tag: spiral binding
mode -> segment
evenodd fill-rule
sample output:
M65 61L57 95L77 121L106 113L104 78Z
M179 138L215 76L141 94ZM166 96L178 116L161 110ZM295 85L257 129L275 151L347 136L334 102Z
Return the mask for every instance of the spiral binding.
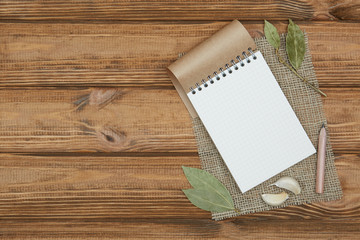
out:
M245 66L244 59L248 64L252 62L251 61L250 56L254 60L258 59L257 58L255 54L251 48L248 48L248 52L249 52L251 56L248 55L245 51L241 53L243 57L242 59L240 55L235 58L239 61L237 63L233 60L230 61L231 67L228 63L224 65L225 69L221 68L219 68L219 75L217 71L214 72L213 75L218 82L222 78L219 76L226 77L228 73L229 74L230 74L234 71L230 68L234 67L234 70L238 70L239 68L238 64L240 63L240 67L244 67ZM215 82L211 76L210 74L207 78L208 82L203 79L201 81L205 89L211 85ZM191 90L192 94L196 94L196 88L198 91L202 91L203 89L199 83L196 83L194 87L190 87L190 92Z

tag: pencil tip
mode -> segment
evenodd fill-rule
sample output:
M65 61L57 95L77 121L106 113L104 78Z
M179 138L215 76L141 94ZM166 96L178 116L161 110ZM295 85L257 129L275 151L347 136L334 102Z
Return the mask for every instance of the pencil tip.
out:
M325 127L325 123L323 123L321 128L324 128Z

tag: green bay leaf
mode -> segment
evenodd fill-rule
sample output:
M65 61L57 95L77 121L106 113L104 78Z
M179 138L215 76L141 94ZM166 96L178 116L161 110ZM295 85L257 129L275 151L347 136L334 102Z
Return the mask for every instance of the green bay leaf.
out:
M289 20L288 31L286 39L286 49L289 60L292 66L297 70L301 65L304 59L306 46L305 45L305 39L304 35L299 26L294 23L290 18Z
M184 193L191 202L193 204L199 208L200 208L207 211L216 212L222 212L234 210L234 207L223 200L223 199L218 193L213 191L209 191L209 189L187 189L182 191L184 192Z
M184 172L189 182L195 189L197 188L206 190L210 192L215 192L224 200L222 201L227 203L226 204L230 206L234 209L234 204L231 196L229 192L226 188L219 180L209 173L201 169L182 166Z
M276 49L278 49L280 46L280 37L276 28L274 25L265 20L264 31L265 35L268 42Z

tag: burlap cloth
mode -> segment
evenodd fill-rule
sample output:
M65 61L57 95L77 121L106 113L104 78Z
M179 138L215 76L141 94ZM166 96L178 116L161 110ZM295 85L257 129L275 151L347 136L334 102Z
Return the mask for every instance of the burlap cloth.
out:
M315 187L317 155L315 154L270 179L245 193L246 194L242 194L231 175L202 123L199 118L193 118L193 126L198 146L198 151L203 169L211 173L223 183L230 192L233 198L235 206L240 210L242 214L246 214L278 208L282 208L291 205L297 205L320 201L328 201L342 198L342 189L336 171L334 163L334 155L328 137L328 142L326 152L326 165L324 194L315 194ZM321 96L299 79L288 69L278 62L274 48L267 42L265 38L254 39L258 48L262 53L269 66L292 107L316 149L317 147L318 136L322 123L326 123L322 105ZM260 195L263 193L279 193L283 190L269 185L274 182L282 176L291 176L298 180L302 190L301 194L297 196L289 192L289 199L283 204L277 207L273 207L264 203ZM318 86L308 46L308 41L306 36L306 53L304 61L298 72L312 83ZM237 213L232 211L220 213L212 213L213 219L220 220L238 215ZM287 59L285 48L285 34L281 38L281 45L280 52L283 57ZM241 157L241 149L239 149L239 157Z

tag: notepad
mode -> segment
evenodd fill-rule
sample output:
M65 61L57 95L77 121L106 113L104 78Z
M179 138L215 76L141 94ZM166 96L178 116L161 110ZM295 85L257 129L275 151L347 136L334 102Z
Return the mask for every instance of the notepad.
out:
M222 62L223 66L213 72L208 78L197 81L187 89L183 89L196 114L200 118L241 191L245 192L249 190L286 169L315 153L315 149L282 91L261 53L250 47L243 51L239 51L235 57L232 52L228 51L228 63ZM190 64L190 60L206 49L207 43L196 50L187 60ZM174 67L173 71L174 75L179 77L181 86L186 86L189 82L181 85L181 78ZM204 64L195 63L198 71L203 71L200 66ZM239 27L237 22L232 29ZM209 43L217 42L213 39ZM230 46L223 46L224 50Z
M235 71L235 66L223 71L226 77L219 73L219 81L215 77L201 85L195 90L188 93L189 98L217 148L242 192L245 192L309 156L315 153L315 149L291 107L259 50L254 55L257 60L251 59L250 63L245 62L243 67L239 67Z

